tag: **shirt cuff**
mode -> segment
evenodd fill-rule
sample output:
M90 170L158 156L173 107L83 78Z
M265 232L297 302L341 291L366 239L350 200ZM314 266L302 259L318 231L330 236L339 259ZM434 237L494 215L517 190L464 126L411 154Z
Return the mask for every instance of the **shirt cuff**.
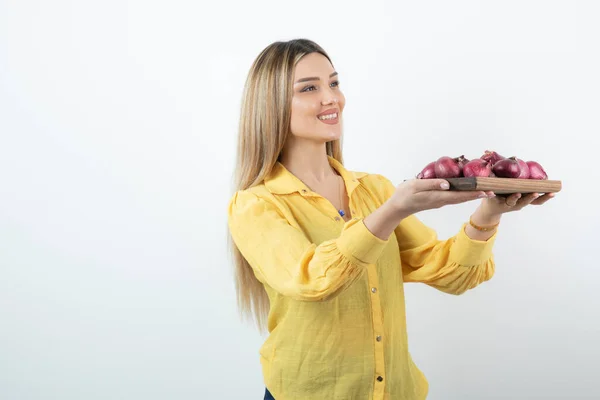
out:
M373 234L365 225L363 219L356 218L349 221L345 224L341 234L337 241L339 251L345 256L357 264L366 266L377 262L384 248L387 244L389 240L383 240Z
M467 235L465 230L466 226L466 222L455 237L450 251L449 260L463 266L478 266L490 260L493 255L492 251L497 235L497 230L487 241L475 240Z

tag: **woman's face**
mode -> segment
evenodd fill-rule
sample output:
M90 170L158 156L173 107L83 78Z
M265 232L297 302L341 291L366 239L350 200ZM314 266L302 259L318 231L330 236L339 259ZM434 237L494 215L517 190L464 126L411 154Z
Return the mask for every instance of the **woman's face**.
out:
M341 138L342 130L342 114L345 104L345 98L340 89L337 75L328 59L319 53L312 53L303 57L296 65L293 84L293 94L291 110L291 134L297 138L307 139L324 143Z

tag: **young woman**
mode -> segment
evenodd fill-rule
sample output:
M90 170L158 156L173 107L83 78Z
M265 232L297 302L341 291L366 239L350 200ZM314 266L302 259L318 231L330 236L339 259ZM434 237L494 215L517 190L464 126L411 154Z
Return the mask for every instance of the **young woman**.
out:
M345 101L333 63L321 47L308 39L273 43L263 50L252 65L244 90L239 130L236 190L229 205L228 219L236 265L238 301L242 311L254 314L259 325L267 327L269 335L259 352L266 389L265 399L289 400L380 399L425 399L429 390L426 378L414 363L408 351L403 282L422 282L447 293L460 294L491 278L495 269L492 249L501 215L534 204L542 204L553 195L512 195L506 198L495 197L493 193L449 191L447 182L439 179L408 180L396 187L382 175L350 171L344 167L340 142ZM479 199L483 199L455 235L447 240L439 240L435 231L423 224L414 215L420 211Z

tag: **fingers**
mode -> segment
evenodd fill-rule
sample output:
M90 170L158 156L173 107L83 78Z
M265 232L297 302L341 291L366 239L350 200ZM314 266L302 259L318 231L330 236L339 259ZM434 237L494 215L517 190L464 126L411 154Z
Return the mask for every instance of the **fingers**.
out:
M551 198L555 196L554 192L542 195L539 193L529 193L524 195L519 193L514 193L509 195L498 196L498 202L505 210L504 212L520 210L528 205L540 205L545 203Z
M551 199L555 197L555 193L547 193L543 195L531 202L532 205L541 205L545 203Z
M428 203L432 205L432 207L437 208L447 205L464 203L466 202L488 197L487 193L480 191L441 191L433 192L429 191L416 194L416 198L419 203Z
M405 181L409 186L413 193L417 194L421 193L427 197L422 197L422 201L429 203L435 203L437 208L447 204L457 204L488 197L491 198L495 196L493 192L471 191L450 191L448 181L444 179L414 179L409 181ZM554 192L541 195L540 193L530 193L524 195L520 193L511 193L513 194L499 195L496 202L505 208L504 212L514 210L518 210L530 204L535 205L541 205L556 196Z
M425 192L423 191L440 190L448 190L450 186L447 180L443 179L415 179L409 182L412 187L414 193Z
M520 193L514 193L505 198L505 204L509 207L515 207L522 196Z
M538 193L530 193L523 197L520 202L521 203L523 207L530 204L535 200L540 197L540 194Z
M540 205L544 203L555 195L552 193L542 195L539 193L529 193L521 198L516 204L517 208L522 208L530 204L536 205Z
M452 192L440 193L442 200L445 204L458 204L488 197L487 193L480 191L459 191L457 192Z

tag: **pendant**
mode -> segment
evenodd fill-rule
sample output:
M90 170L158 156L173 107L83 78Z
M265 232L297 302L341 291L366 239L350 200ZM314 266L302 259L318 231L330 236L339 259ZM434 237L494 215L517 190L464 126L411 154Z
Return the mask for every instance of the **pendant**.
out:
M339 211L338 209L338 213L341 214L339 215L343 217L345 215L344 211L340 209Z

